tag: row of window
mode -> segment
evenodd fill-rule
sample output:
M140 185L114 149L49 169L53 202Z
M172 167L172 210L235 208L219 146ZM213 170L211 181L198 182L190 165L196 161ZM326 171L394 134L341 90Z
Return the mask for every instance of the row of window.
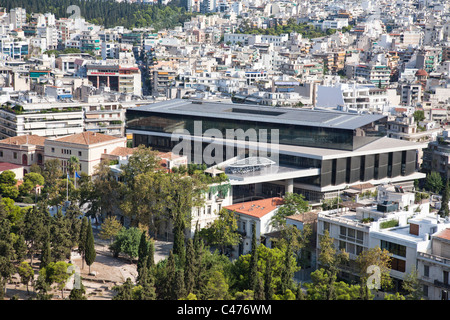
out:
M62 147L61 152L61 154L66 154L70 155L72 154L72 150L70 149L63 149ZM56 148L52 147L51 150L52 153L55 153L56 152ZM81 157L82 155L82 151L78 151L78 156Z

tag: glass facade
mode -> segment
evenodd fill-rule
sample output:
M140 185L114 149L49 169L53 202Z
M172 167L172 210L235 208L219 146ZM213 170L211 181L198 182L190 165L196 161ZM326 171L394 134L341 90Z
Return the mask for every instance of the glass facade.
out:
M198 134L202 134L209 129L219 129L225 139L228 130L234 130L241 129L245 132L249 129L256 130L256 133L263 129L267 130L267 142L271 143L271 130L278 130L280 144L344 150L354 150L384 135L383 131L378 129L383 128L386 117L378 121L353 130L315 126L304 126L285 123L274 123L254 121L250 118L246 120L219 118L214 118L184 115L163 114L163 113L139 111L130 109L126 112L127 122L127 128L133 130L141 130L158 132L171 134L177 129L187 130L191 135ZM195 121L201 121L201 125L200 132L195 126Z

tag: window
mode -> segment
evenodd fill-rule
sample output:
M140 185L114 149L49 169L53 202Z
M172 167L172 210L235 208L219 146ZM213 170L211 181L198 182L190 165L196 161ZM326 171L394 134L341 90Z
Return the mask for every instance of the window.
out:
M423 285L423 296L428 297L428 286L427 285Z
M394 258L392 258L391 265L391 269L394 270L401 272L405 272L406 268L406 261L400 259Z
M381 249L385 249L389 251L391 253L399 256L406 257L406 247L398 244L389 242L387 241L381 240Z
M13 158L16 159L17 159L17 152L13 152Z
M450 284L449 281L449 272L447 271L443 271L443 280L444 284L448 284L446 285Z
M425 277L429 277L429 266L428 265L424 265L424 275Z
M324 232L326 229L329 233L330 231L330 224L329 222L325 222L324 220L323 225Z
M80 151L78 151L78 156L81 157L82 156L82 152Z
M53 146L51 149L52 154L53 153L55 152L55 148Z
M3 157L3 151L0 151L0 157Z

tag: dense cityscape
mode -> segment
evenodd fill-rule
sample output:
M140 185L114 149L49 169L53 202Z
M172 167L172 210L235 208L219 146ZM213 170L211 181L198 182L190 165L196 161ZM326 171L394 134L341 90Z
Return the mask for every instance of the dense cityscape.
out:
M201 300L205 301L346 300L450 300L450 108L450 0L330 0L293 1L263 0L103 0L0 0L0 300ZM193 310L186 304L176 314L209 316L214 311L203 306ZM242 314L271 314L270 303L239 309ZM221 313L237 313L230 303Z

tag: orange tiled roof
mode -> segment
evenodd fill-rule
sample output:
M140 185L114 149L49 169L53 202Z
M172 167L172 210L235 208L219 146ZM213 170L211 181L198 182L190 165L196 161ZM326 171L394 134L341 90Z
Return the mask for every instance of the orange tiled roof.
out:
M88 131L80 133L55 139L54 141L66 142L71 143L77 144L90 145L104 142L111 141L119 139L119 138L112 136L99 133L91 132Z
M14 145L20 145L27 144L43 146L46 139L46 137L43 137L35 135L24 135L20 136L17 136L8 138L1 140L0 139L0 143Z
M121 156L125 156L133 154L137 149L137 148L120 147L116 147L113 151L109 153L110 155Z
M283 204L283 199L278 197L273 197L275 198L271 198L241 203L234 204L234 205L224 207L229 210L255 217L260 218L271 212L277 208L278 206Z
M435 237L443 239L448 240L450 241L450 228L447 228L443 230L436 235L435 236Z

